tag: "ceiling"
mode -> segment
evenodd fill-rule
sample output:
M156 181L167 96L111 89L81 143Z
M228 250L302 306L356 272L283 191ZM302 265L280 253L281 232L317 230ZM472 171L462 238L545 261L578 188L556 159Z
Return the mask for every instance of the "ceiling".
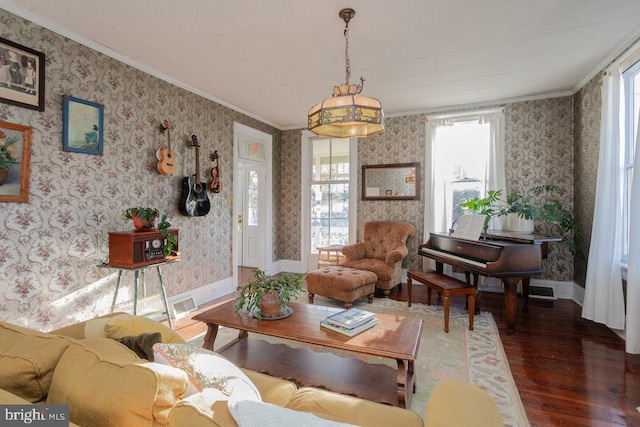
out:
M350 83L358 83L360 75L366 79L363 95L380 99L387 117L493 103L571 95L640 37L640 0L231 0L0 0L0 7L151 74L282 129L305 128L307 109L332 94L333 86L345 82L345 54L344 23L337 15L343 7L355 8L356 14L349 26Z

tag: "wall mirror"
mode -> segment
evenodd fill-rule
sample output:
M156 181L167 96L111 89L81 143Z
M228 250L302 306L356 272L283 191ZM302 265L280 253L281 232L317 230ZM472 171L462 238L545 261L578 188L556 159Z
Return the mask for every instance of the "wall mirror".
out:
M419 190L420 174L419 176L420 163L414 163L393 164L381 165L362 165L362 200L419 200Z

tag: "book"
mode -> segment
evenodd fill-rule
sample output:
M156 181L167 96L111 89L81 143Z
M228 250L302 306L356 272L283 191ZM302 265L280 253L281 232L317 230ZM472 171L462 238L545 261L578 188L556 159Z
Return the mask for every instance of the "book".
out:
M329 323L338 326L349 328L354 328L374 318L374 313L362 310L355 308L350 308L335 314L327 317L326 320Z
M361 333L371 328L380 323L379 319L375 317L362 324L354 328L348 328L339 326L329 323L325 320L320 321L320 326L327 329L334 331L347 336L352 337Z

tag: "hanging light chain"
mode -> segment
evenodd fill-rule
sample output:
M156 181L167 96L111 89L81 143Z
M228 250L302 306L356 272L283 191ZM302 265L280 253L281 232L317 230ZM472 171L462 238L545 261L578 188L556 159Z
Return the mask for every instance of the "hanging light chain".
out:
M351 73L350 60L348 51L349 45L349 36L348 21L346 21L345 30L344 29L345 45L345 50L346 72L346 84L349 85L349 82Z

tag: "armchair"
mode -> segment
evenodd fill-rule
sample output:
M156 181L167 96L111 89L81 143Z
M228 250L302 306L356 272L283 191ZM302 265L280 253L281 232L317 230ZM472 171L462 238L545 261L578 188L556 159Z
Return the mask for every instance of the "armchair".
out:
M406 245L407 238L415 236L415 227L411 224L403 222L396 222L383 221L365 223L363 229L363 241L342 248L345 259L340 266L370 271L377 275L376 288L382 289L385 297L388 297L392 288L401 283L402 260L408 255L408 249Z

